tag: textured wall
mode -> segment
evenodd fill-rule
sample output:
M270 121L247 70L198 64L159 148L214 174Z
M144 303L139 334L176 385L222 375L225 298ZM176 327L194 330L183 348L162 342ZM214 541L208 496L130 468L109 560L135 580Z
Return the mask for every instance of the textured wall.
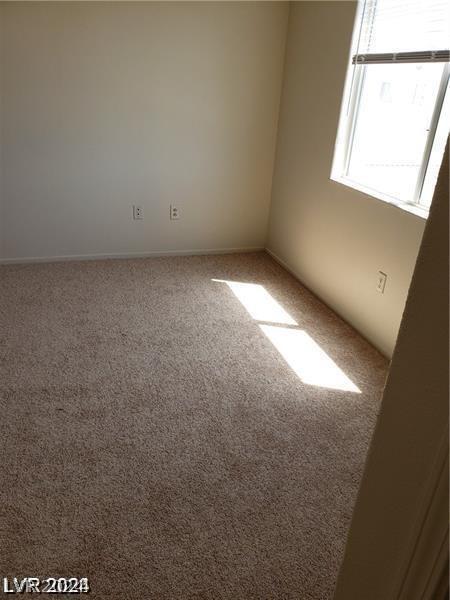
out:
M388 357L392 353L425 222L420 218L330 180L333 153L356 5L352 2L294 2L291 7L276 165L274 179L268 247L292 269L303 282L357 329ZM384 296L376 291L377 273L380 269L389 275Z
M267 228L288 10L288 3L189 3L21 2L1 3L0 62L2 165L3 169L2 258L159 251L264 246ZM133 203L144 206L145 220L134 223L131 217ZM177 222L169 221L169 204L179 205L183 217Z

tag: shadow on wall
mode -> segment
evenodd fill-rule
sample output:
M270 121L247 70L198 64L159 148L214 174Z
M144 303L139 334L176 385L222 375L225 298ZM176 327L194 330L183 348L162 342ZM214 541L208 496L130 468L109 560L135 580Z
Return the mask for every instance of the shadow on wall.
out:
M231 281L216 279L211 280L215 282L226 284L257 324L260 329L278 351L285 361L303 383L310 385L361 394L361 391L346 374L314 340L307 332L300 328L298 324L261 284Z

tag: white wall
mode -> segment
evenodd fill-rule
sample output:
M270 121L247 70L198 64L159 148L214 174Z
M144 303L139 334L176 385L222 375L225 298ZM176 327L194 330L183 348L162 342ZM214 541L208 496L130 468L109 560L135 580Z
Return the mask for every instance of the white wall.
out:
M425 591L436 553L443 541L448 554L445 536L448 531L448 480L443 493L443 511L431 511L429 506L438 500L430 498L443 458L448 455L448 405L449 349L448 345L449 303L448 276L449 164L447 151L416 266L382 402L380 414L370 450L352 522L344 561L338 582L335 600L359 599L370 600L415 600L438 597L431 590ZM429 531L423 526L432 515L435 519L440 512L440 517ZM416 537L432 534L416 545ZM407 570L415 565L415 573Z
M392 353L424 225L422 219L329 180L356 2L299 2L291 4L286 59L284 55L289 8L285 2L0 2L0 259L248 248L268 247L314 292L389 357ZM389 274L384 296L375 289L378 269ZM132 221L132 204L144 206L144 221ZM169 221L169 204L180 206L182 219ZM269 233L266 237L273 175L273 187ZM283 91L277 142L277 126L281 87ZM276 142L277 160L273 171Z
M293 270L304 283L358 330L387 356L392 354L425 222L417 217L330 180L333 151L353 26L356 2L294 2L291 6L276 165L274 178L268 247ZM376 292L375 286L379 269L389 274L384 296Z
M267 228L288 10L287 2L175 3L18 2L0 4L0 67L2 164L0 258L42 257L264 246ZM178 204L183 216L177 223L169 221L169 204ZM131 219L133 203L144 206L145 219L140 222Z

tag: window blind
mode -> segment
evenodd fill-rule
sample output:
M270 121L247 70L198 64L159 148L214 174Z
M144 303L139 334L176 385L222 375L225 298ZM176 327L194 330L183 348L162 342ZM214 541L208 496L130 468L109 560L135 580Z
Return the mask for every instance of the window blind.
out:
M438 61L450 61L450 0L365 0L363 10L360 34L357 52L353 58L353 63L419 62Z

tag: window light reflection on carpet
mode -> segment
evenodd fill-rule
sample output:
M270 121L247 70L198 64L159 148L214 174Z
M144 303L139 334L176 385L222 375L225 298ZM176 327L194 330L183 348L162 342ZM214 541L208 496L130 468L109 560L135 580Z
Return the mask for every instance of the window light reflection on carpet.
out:
M298 328L298 324L270 294L262 285L216 279L211 280L215 282L226 284L254 320L259 321L259 327L297 376L306 384L361 394L361 391L307 332ZM282 327L286 325L291 327Z

